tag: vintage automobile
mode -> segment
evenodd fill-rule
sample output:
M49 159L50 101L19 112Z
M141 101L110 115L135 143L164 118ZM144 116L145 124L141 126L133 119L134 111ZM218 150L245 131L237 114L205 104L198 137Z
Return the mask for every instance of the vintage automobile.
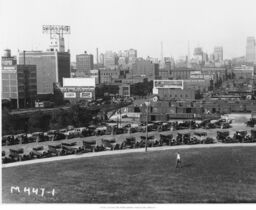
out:
M61 154L64 155L74 154L78 153L81 149L81 147L76 144L78 143L74 142L71 142L73 143L63 143L61 144L62 152Z
M206 138L201 141L201 143L206 144L213 144L215 142L213 138L209 137Z
M119 144L116 143L116 139L115 138L111 138L109 139L102 139L101 142L102 140L102 145L105 149L106 150L114 150L119 149Z
M99 127L98 127L94 130L96 131L94 131L96 136L102 135L106 135L107 133L107 127L105 126L101 126Z
M229 133L230 135L229 131L217 131L217 137L216 137L218 141L224 142L227 137L229 137Z
M241 143L242 141L243 143L247 134L247 131L243 130L244 131L236 131L236 132L233 137L233 139Z
M253 128L256 124L256 118L250 118L250 120L246 122L246 125Z
M147 146L150 147L156 146L159 145L159 140L158 142L154 135L151 135L147 137L145 136L140 136L141 139L140 142L137 142L137 146L140 147L145 147L146 143L146 139L147 141Z
M160 134L160 145L169 145L170 146L174 145L173 135L171 134L166 135L162 134Z
M49 140L49 137L45 136L43 132L34 132L33 134L32 132L32 137L34 142L41 142Z
M132 136L128 137L124 140L126 141L123 141L121 145L121 149L131 148L135 148L136 142L136 138Z
M252 142L256 142L256 130L251 130L251 136Z
M22 159L22 154L24 153L24 149L22 148L18 148L20 149L9 149L9 157L14 160L17 161L21 161Z
M197 131L195 132L194 133L194 134L196 137L200 142L201 143L203 143L203 141L202 141L204 136L205 138L207 136L207 132L203 132Z
M34 147L30 153L30 157L33 158L44 158L49 156L49 154L48 150L45 149L44 146L37 146L39 147Z
M83 140L83 148L85 152L94 152L96 147L96 140Z
M61 144L57 144L59 145L48 145L48 151L50 155L60 156L59 155L61 154L62 150Z
M183 144L189 144L191 135L190 133L177 133L176 140L176 141L178 145Z

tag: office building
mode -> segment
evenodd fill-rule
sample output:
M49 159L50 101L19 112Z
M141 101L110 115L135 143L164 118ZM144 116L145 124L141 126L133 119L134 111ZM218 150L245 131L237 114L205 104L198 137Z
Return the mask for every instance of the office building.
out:
M94 68L93 55L91 54L87 54L86 50L83 54L76 55L76 60L77 72L80 74L89 75L91 69L92 70Z
M223 47L219 46L220 47L215 47L214 50L214 54L213 52L214 57L214 61L217 62L222 62L223 60Z
M9 52L2 57L2 67L1 71L2 77L2 99L6 99L11 101L12 108L18 108L33 107L37 94L36 65L16 65L16 58L11 56L11 51L7 51Z
M153 62L149 60L145 60L141 58L137 59L136 59L135 63L132 64L131 70L129 74L128 78L132 78L138 76L148 78L148 80L158 79L159 77L159 64L157 63L153 63Z
M102 68L104 69L99 69L99 78L100 78L99 80L101 84L104 83L115 83L113 82L117 79L119 79L120 73L119 71L115 70L108 69Z
M104 67L110 68L115 66L117 64L116 61L116 57L115 53L114 53L111 51L106 51L104 55Z
M256 57L255 48L255 38L253 37L247 37L246 46L246 62L253 63L255 63L255 55Z
M99 70L97 69L92 69L94 70L90 70L90 78L95 78L95 82L97 86L100 82L100 77Z
M36 65L37 73L36 72L37 80L37 94L53 94L54 92L54 83L59 83L61 87L63 84L63 78L69 78L71 74L70 71L70 54L69 52L47 51L46 52L40 51L26 51L19 53L18 58L18 60L19 64L34 65Z
M133 49L130 49L126 52L128 52L128 63L134 63L136 61L137 57L137 50Z
M254 73L254 67L250 66L242 65L239 67L234 67L232 72L233 72L234 75L236 79L253 79Z

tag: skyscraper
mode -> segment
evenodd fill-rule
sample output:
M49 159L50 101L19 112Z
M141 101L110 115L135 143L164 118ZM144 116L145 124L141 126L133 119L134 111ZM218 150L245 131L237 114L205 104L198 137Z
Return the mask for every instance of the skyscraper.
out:
M25 51L18 54L18 63L21 64L25 64L36 65L37 71L36 70L37 86L37 94L53 94L54 92L54 83L59 83L62 87L63 83L63 78L69 78L70 76L70 54L69 52L47 51L46 52L40 51Z
M107 67L112 67L116 65L116 57L115 53L114 53L111 51L106 51L104 55L104 66Z
M90 70L92 70L94 66L92 65L94 65L93 60L93 55L91 54L87 54L86 50L84 54L76 55L76 61L77 71L81 76L81 74L88 75L90 74Z
M255 55L256 57L255 48L255 38L253 37L247 37L246 46L246 62L255 63Z
M214 47L214 61L218 62L222 62L223 60L223 47L219 46L218 47Z
M17 108L24 107L33 106L37 93L36 70L36 65L16 65L16 58L11 56L10 50L6 50L5 54L2 58L2 68L1 72L2 76L2 99L6 99L11 101L12 106Z

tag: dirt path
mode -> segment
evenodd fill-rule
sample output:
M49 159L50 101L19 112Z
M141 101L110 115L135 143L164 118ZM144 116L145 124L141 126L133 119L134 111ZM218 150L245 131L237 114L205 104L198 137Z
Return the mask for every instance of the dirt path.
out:
M132 153L140 153L145 152L145 148L140 148L136 149L117 150L113 151L106 151L90 153L81 154L64 156L54 157L42 159L38 159L26 161L12 163L6 164L2 164L2 168L5 168L19 166L34 164L39 163L43 163L56 161L67 160L83 158L93 157L109 155L125 154ZM155 151L171 150L178 149L202 148L226 147L251 147L256 146L256 143L237 143L227 144L218 143L214 144L208 144L188 145L170 146L166 146L158 147L148 148L148 152Z

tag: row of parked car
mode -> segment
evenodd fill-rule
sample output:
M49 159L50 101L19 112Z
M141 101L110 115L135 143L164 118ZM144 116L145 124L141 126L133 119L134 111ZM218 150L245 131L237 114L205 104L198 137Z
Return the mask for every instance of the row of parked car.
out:
M256 130L251 129L251 134L250 136L246 130L236 131L233 136L230 136L230 132L228 131L217 131L217 140L223 143L249 143L256 142Z
M209 120L205 120L200 122L192 121L184 121L180 122L176 121L175 122L171 121L167 122L156 121L150 122L147 125L144 123L123 124L122 126L118 125L109 123L105 123L104 125L94 126L96 125L91 125L87 127L74 128L73 126L68 126L67 128L58 130L51 130L47 132L37 132L30 134L23 133L16 135L8 135L2 137L2 146L14 145L19 144L24 144L36 142L51 141L55 141L65 139L70 139L79 137L96 136L102 135L121 134L127 133L146 132L147 129L148 132L155 131L161 132L171 130L194 129L202 128L206 129L217 128L221 128L226 129L231 127L231 121L226 121L224 118L223 119L213 121Z
M42 158L47 158L57 156L61 156L74 154L78 154L90 152L97 152L109 150L120 150L125 149L140 148L145 147L146 143L148 147L157 147L166 145L170 146L181 145L208 144L215 143L218 141L225 143L231 143L246 142L244 143L256 142L256 130L251 130L251 135L248 135L247 131L237 131L231 138L228 131L219 130L221 131L217 131L217 141L213 138L207 137L207 132L196 132L178 133L175 139L172 134L160 134L160 139L158 139L153 135L149 135L147 139L145 135L141 136L139 141L133 136L127 137L122 143L117 143L115 138L102 139L100 144L95 141L97 140L83 140L82 145L78 145L77 142L69 143L64 143L52 145L34 147L28 154L24 154L24 149L22 148L9 150L9 156L5 155L5 151L2 151L2 162L7 163Z
M72 127L74 126L69 126L65 129L55 130L50 130L46 132L36 132L29 134L30 133L25 133L14 135L7 135L2 137L2 146L14 145L19 144L24 144L36 142L51 141L53 141L65 139L69 139L77 137L83 137L86 131L87 134L90 130L90 129L86 127L76 128Z
M2 155L2 162L7 163L42 158L47 158L57 156L62 156L67 155L84 153L91 152L97 152L109 150L120 150L125 149L140 148L145 147L146 143L148 147L157 147L166 145L170 146L179 145L207 144L215 143L214 139L207 137L207 132L196 132L192 133L178 133L175 139L172 134L165 135L160 133L160 138L158 139L153 135L148 135L148 138L144 135L140 136L140 139L138 140L132 135L128 137L121 143L117 143L115 138L103 138L100 143L95 140L83 140L82 145L78 145L78 142L55 144L56 145L50 144L47 146L42 146L34 147L28 154L24 154L24 149L10 149L8 157L3 150Z

